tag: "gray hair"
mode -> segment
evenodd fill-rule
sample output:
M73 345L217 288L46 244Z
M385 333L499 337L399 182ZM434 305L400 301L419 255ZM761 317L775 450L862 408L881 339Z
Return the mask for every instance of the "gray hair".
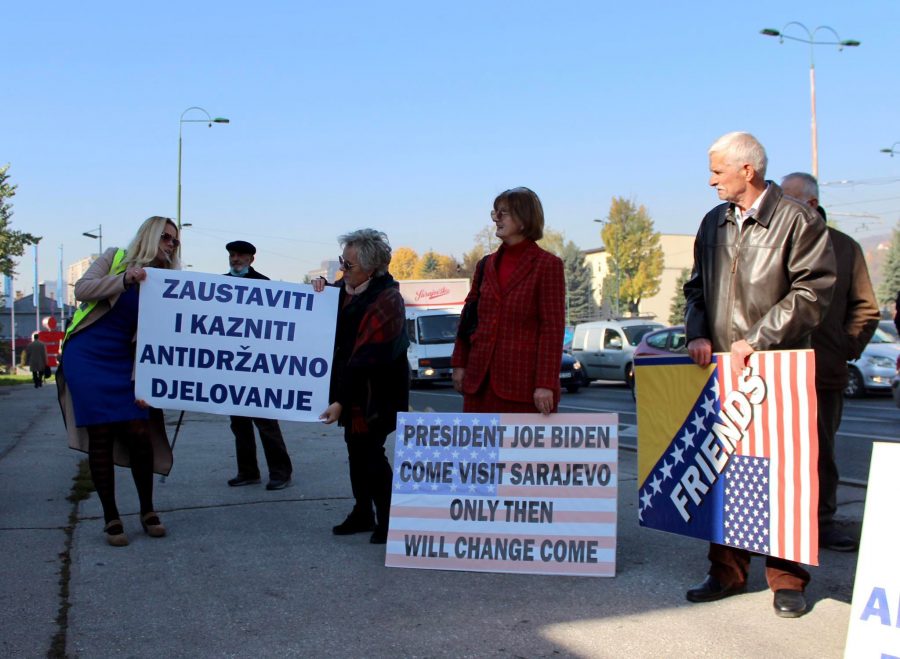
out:
M376 276L384 275L388 270L391 260L391 248L386 233L370 228L356 230L350 233L339 236L338 241L342 247L354 247L357 251L360 266L365 270L372 270Z
M709 147L708 154L719 153L723 154L730 163L740 166L748 163L761 178L765 178L767 166L767 156L764 148L754 136L745 132L730 132L719 138Z
M782 188L791 187L796 194L788 194L808 205L810 201L819 199L819 188L816 178L810 174L803 172L796 172L786 175L782 180Z

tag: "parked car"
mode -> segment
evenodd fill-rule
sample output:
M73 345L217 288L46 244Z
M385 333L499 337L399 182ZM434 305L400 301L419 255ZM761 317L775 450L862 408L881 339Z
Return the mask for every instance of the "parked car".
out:
M687 354L687 344L684 326L679 325L647 333L635 349L634 354L636 356L680 354Z
M900 357L898 357L896 367L896 372L892 380L891 384L892 392L895 403L898 408L900 408Z
M595 321L576 325L572 343L572 355L581 362L587 381L602 380L622 381L633 387L634 378L633 355L636 347L647 333L664 328L663 324L645 319L630 319Z
M570 393L576 393L581 386L587 386L588 383L584 375L583 369L579 361L565 351L562 355L560 374L560 384Z
M898 334L897 328L893 320L880 320L879 323L879 328L886 332L895 338L895 340L900 340L900 336Z
M859 359L849 362L849 380L844 392L845 396L849 398L858 398L863 396L869 391L890 391L891 382L896 373L897 360L900 355L900 344L895 337L882 329L877 327L871 340L864 350Z

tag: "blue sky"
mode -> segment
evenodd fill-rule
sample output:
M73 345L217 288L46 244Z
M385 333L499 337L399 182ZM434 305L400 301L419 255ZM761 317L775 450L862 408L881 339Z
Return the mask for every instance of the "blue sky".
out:
M42 235L40 278L55 279L58 245L63 244L66 265L97 248L82 232L103 226L104 246L125 245L147 215L176 215L178 117L191 105L231 119L230 125L184 124L182 221L185 262L202 271L227 270L224 242L241 237L258 245L257 268L275 278L299 281L309 269L338 254L337 235L367 225L387 231L393 245L463 255L486 224L494 195L507 188L526 184L542 196L548 224L584 249L601 246L596 218L606 217L612 196L627 196L646 206L659 231L691 234L717 197L707 185L707 146L729 130L748 130L758 136L769 152L769 179L810 168L809 45L758 35L763 27L781 28L790 21L831 26L843 37L861 40L860 48L815 47L822 201L832 212L879 216L835 218L853 234L888 233L900 216L900 160L878 152L900 139L898 82L900 3L894 2L536 2L219 2L186 3L7 3L2 13L4 102L0 103L0 163L11 163L15 227ZM20 262L16 289L31 292L31 253Z

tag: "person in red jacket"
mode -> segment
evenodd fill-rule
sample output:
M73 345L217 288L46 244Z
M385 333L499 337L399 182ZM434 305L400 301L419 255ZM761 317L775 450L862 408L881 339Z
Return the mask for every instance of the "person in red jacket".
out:
M565 316L565 283L562 260L535 244L543 236L544 216L539 197L528 188L520 187L502 192L494 201L491 217L496 227L496 235L502 242L498 250L487 256L479 263L472 287L466 299L466 321L461 323L452 358L454 387L464 395L464 412L550 413L557 410L560 397L559 373L562 353ZM477 317L477 326L470 322L473 306Z

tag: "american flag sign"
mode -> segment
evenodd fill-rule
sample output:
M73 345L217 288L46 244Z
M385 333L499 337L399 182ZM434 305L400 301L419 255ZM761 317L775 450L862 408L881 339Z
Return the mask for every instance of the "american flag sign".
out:
M395 448L393 492L385 565L392 567L589 576L615 576L618 422L616 414L497 414L411 413L398 415Z
M636 358L636 384L638 415L638 452L639 516L640 525L809 564L818 565L818 479L817 474L818 444L813 352L809 350L755 352L740 376L732 375L730 354L717 354L711 366L701 369L685 356Z

